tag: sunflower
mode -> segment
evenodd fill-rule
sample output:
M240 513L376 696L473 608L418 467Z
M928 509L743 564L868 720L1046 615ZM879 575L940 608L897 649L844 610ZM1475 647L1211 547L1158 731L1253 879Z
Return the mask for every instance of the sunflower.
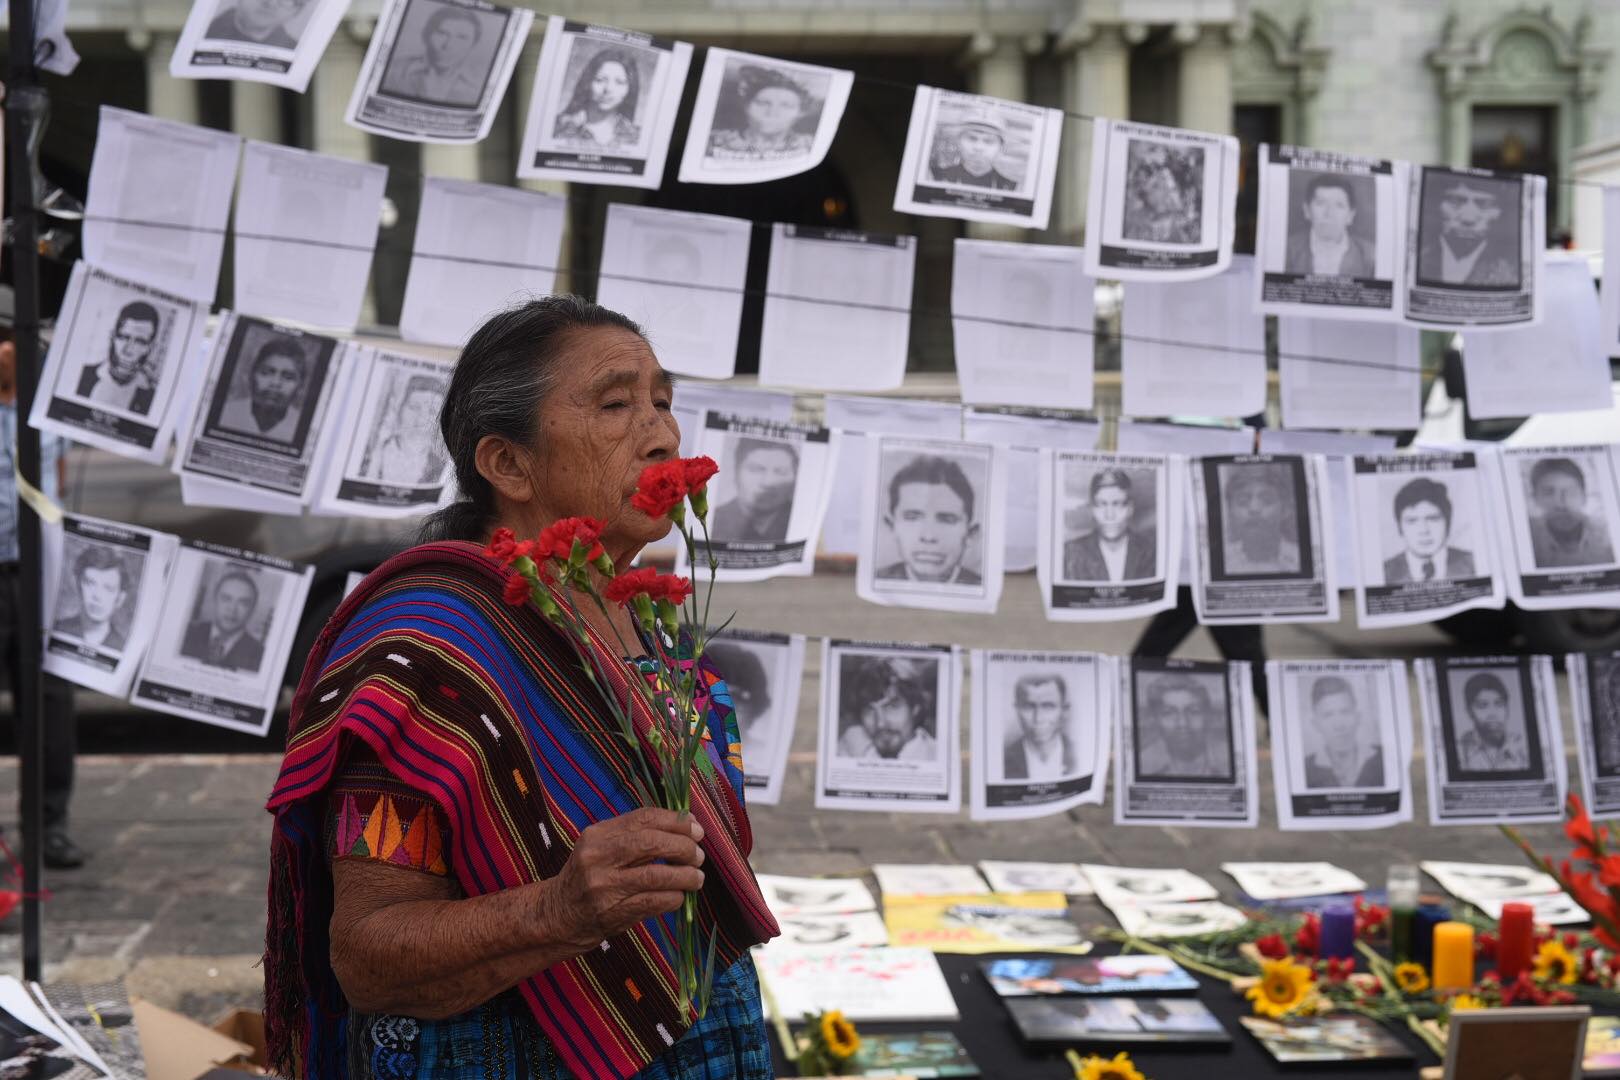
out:
M1286 959L1262 961L1262 973L1258 982L1247 991L1246 996L1253 1002L1256 1013L1272 1018L1279 1018L1298 1009L1308 1001L1313 992L1312 982L1313 978L1310 968Z
M1394 967L1394 978L1401 991L1407 994L1417 994L1429 989L1430 983L1425 970L1421 964L1410 962L1403 962Z
M1573 984L1577 979L1579 972L1579 964L1576 958L1562 942L1553 939L1542 943L1534 959L1534 974L1537 979L1564 984Z
M1134 1064L1126 1052L1120 1052L1112 1060L1094 1055L1089 1055L1081 1060L1076 1072L1077 1080L1147 1080Z
M823 1042L829 1055L840 1062L845 1061L854 1056L860 1049L861 1041L853 1023L845 1019L841 1011L833 1010L824 1014L820 1021L820 1030Z
M1450 1002L1450 1008L1452 1012L1483 1009L1487 1006L1482 999L1474 995L1464 993L1453 997Z

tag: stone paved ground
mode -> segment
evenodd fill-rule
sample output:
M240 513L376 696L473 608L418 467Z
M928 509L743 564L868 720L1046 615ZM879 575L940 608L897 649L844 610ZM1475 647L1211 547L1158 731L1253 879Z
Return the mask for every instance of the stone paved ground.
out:
M134 992L209 1021L231 1005L257 1003L261 976L254 966L262 945L268 818L261 809L276 769L275 756L255 754L96 754L82 758L73 832L93 856L82 871L50 875L46 910L48 978L80 980L123 974ZM1113 827L1108 806L1022 823L982 824L954 817L815 812L810 804L819 656L811 647L791 767L782 806L755 808L756 865L762 872L858 874L877 861L972 861L983 858L1084 860L1148 866L1184 866L1205 874L1228 894L1233 888L1217 864L1232 859L1330 859L1378 883L1390 861L1427 857L1513 862L1513 852L1491 827L1434 829L1422 824L1366 833L1282 834L1271 828L1269 764L1262 749L1262 828L1253 831ZM801 632L882 639L953 640L965 646L1049 647L1128 652L1140 625L1068 626L1043 620L1030 577L1010 578L999 616L961 616L880 608L855 600L852 577L820 577L728 589L741 626L784 629L788 611ZM1275 628L1267 632L1275 656L1411 656L1453 651L1450 643L1432 628L1365 633L1348 620L1340 626ZM18 916L0 923L0 970L17 970L19 954ZM14 769L0 770L0 821L13 841ZM1527 830L1545 850L1561 850L1557 827ZM1187 644L1187 655L1216 656L1202 631Z

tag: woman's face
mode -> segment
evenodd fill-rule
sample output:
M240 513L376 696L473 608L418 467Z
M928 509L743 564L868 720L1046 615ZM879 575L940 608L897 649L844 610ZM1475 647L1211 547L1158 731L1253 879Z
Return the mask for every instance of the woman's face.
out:
M786 87L770 86L761 89L750 99L747 109L749 127L755 133L767 136L778 136L786 132L796 124L802 114L802 103L798 94Z
M617 61L610 60L601 64L592 79L590 86L591 102L596 109L603 112L613 112L624 102L629 90L629 78L624 66Z
M541 527L561 517L592 516L608 522L603 538L610 548L653 542L668 533L668 520L651 518L629 505L640 473L648 465L679 455L679 428L670 410L673 385L644 338L616 327L577 330L562 346L559 383L541 407L539 444L532 456L530 476Z

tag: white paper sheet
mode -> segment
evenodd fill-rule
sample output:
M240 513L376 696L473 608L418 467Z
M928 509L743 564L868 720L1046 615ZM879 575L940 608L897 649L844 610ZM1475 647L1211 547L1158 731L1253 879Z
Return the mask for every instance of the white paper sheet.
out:
M241 141L239 136L102 105L88 187L83 234L84 258L96 267L196 301L211 304L215 296Z
M729 628L706 645L705 654L726 680L739 723L748 803L752 805L776 805L780 799L797 720L804 671L806 642L804 636Z
M843 436L834 490L845 492L861 491L866 467L865 440L869 434L888 434L955 440L963 435L963 407L954 403L895 398L850 396L829 394L824 397L826 426L840 430ZM837 499L832 502L822 530L822 549L829 553L853 555L859 552L863 503L857 499ZM677 393L677 401L686 390Z
M1380 828L1410 821L1413 813L1409 771L1413 741L1406 667L1401 660L1268 661L1270 751L1278 824L1282 830L1362 830Z
M707 413L697 443L699 453L719 463L721 472L709 485L710 508L705 530L694 523L695 559L689 559L683 543L677 546L675 573L690 576L695 565L704 568L712 558L717 564L716 580L731 582L761 581L780 576L810 576L813 572L819 532L832 492L833 472L839 449L839 433L823 427L763 422Z
M866 438L867 469L863 491L862 541L857 561L857 595L875 604L985 614L995 612L1002 591L1006 514L1006 451L991 444L878 435Z
M1232 258L1238 183L1239 143L1234 137L1118 120L1093 119L1086 239L1087 269L1096 277L1127 281L1187 281L1223 272ZM1244 292L1244 311L1252 302L1252 293Z
M1081 410L1094 407L1094 280L1083 272L1083 252L1079 248L957 238L955 242L951 302L956 365L964 404L1012 405Z
M1186 870L1130 867L1098 864L1080 864L1098 900L1110 909L1148 903L1174 903L1213 900L1219 896L1218 890L1207 880Z
M926 948L878 948L822 952L759 949L753 953L759 974L782 1016L790 1021L836 1009L852 1022L927 1021L955 1022L961 1016L935 955Z
M994 893L1013 894L1032 892L1057 892L1072 896L1093 896L1093 889L1081 866L1075 863L981 860L978 865Z
M454 495L453 467L439 429L439 415L447 396L453 365L442 360L361 346L351 351L348 362L353 369L344 400L335 412L346 419L333 433L314 496L315 512L388 519L409 518L447 504Z
M126 696L165 599L164 584L179 541L174 535L70 513L59 524L43 523L43 669L81 686L117 697Z
M708 47L679 172L680 183L743 184L777 180L809 171L823 161L837 131L855 76L849 71L799 63L712 46Z
M722 380L734 374L752 225L744 219L615 203L609 204L596 302L636 319L652 344L662 366L677 374Z
M532 296L548 295L554 291L568 204L564 198L506 187L430 177L424 180L412 258L400 318L400 334L406 341L459 347L490 314Z
M181 408L177 390L189 375L188 367L201 358L208 317L208 305L146 287L136 281L103 272L82 262L75 262L28 419L33 427L151 464L164 463Z
M1298 431L1264 428L1259 431L1259 452L1270 454L1322 454L1326 459L1328 482L1324 511L1328 524L1334 531L1334 549L1338 583L1344 588L1356 581L1356 541L1354 536L1350 485L1345 466L1349 456L1357 454L1370 455L1395 451L1395 436L1309 431Z
M691 56L692 45L642 33L549 16L526 113L518 177L656 189L662 184L666 156Z
M756 879L772 913L778 916L827 915L877 910L877 902L861 878L811 878L765 874L757 874Z
M1048 226L1064 118L1060 110L975 94L917 86L893 204L895 211L1041 229Z
M1284 427L1292 429L1417 429L1422 421L1420 331L1400 324L1376 325L1345 320L1284 316L1278 318L1279 394Z
M776 916L782 935L764 944L763 951L771 952L789 950L814 951L829 951L888 946L889 934L883 918L875 910L849 913Z
M1150 614L1175 606L1184 529L1183 464L1175 455L1043 451L1037 464L1039 493L1037 578L1047 619L1061 622L1111 621Z
M1532 174L1439 166L1414 166L1411 170L1404 316L1413 324L1443 329L1534 324L1542 318L1542 261L1546 245L1545 177Z
M1497 864L1426 860L1420 863L1421 869L1432 877L1447 892L1464 899L1470 896L1493 896L1505 899L1525 899L1562 892L1557 880L1549 874L1535 870L1524 864Z
M195 0L169 63L169 74L178 78L231 79L265 83L303 93L349 5L349 0L308 0L303 4L256 4L248 0Z
M351 125L372 133L401 140L458 145L476 144L489 134L534 17L532 9L502 7L486 0L386 0L378 18L344 119Z
M960 864L906 864L878 863L873 866L873 873L884 896L929 896L986 895L992 892L974 867Z
M1602 338L1602 312L1589 265L1584 256L1547 257L1540 287L1545 316L1536 326L1519 329L1466 331L1462 349L1468 414L1477 419L1527 416L1534 413L1581 411L1614 401L1608 358L1614 347Z
M1355 456L1339 472L1350 484L1349 522L1355 556L1352 576L1346 580L1355 582L1358 624L1367 628L1408 625L1431 621L1474 608L1502 608L1506 598L1503 565L1497 546L1500 519L1507 515L1495 456L1489 450Z
M1073 450L1094 448L1102 432L1100 423L1060 412L1032 409L967 409L962 416L962 436L965 440L992 443L1007 449L1007 482L1004 569L1010 573L1035 569L1038 553L1037 535L1039 508L1038 473L1041 450Z
M1114 821L1116 825L1164 825L1252 828L1258 824L1258 780L1255 725L1249 664L1140 657L1120 658L1119 705L1116 709Z
M1327 862L1225 862L1220 867L1233 877L1242 891L1257 900L1287 899L1361 892L1367 889L1367 883L1352 873Z
M704 414L710 412L723 416L767 423L789 424L794 418L795 397L792 393L731 386L726 384L701 382L682 379L677 384L671 410L681 428L681 452L684 457L697 454L698 439L704 428Z
M1204 424L1147 423L1122 419L1117 422L1115 443L1118 453L1173 453L1190 456L1251 453L1256 448L1256 429L1248 426L1225 426ZM1183 512L1184 525L1176 578L1178 583L1189 584L1193 576L1192 548L1196 541L1195 525L1191 515Z
M960 735L961 661L957 647L822 639L820 718L815 797L816 808L917 813L957 813L961 802Z
M1176 284L1133 282L1124 287L1122 323L1122 413L1134 416L1172 416L1245 417L1264 410L1266 397L1265 319L1252 310L1252 256L1236 256L1226 271L1205 280Z
M1425 743L1424 757L1431 825L1498 824L1562 821L1566 786L1566 766L1560 716L1550 657L1542 656L1420 658L1414 661L1419 684Z
M1031 652L1004 650L972 650L970 789L973 820L1018 820L1048 816L1085 804L1102 805L1106 788L1116 675L1112 658L1092 653Z
M40 0L35 5L35 62L41 70L66 77L72 75L77 68L80 58L67 34L68 0Z
M1593 821L1620 819L1620 649L1566 654L1566 664L1578 754L1580 760L1586 809Z
M135 705L261 736L269 729L315 568L267 555L190 540L182 541L166 591L172 601L163 608L150 649L142 663L129 701Z
M1620 355L1620 275L1605 272L1601 277L1600 301L1601 313L1600 338L1605 355L1612 357ZM1603 188L1603 218L1604 224L1603 247L1604 252L1620 251L1620 187L1610 185Z
M1604 445L1564 445L1504 448L1500 452L1500 472L1506 497L1506 513L1498 516L1499 545L1504 557L1509 598L1519 607L1534 610L1555 610L1584 606L1620 606L1620 443Z
M904 375L908 347L916 238L778 223L773 226L761 335L759 380L762 385L869 392L898 388Z
M1490 895L1476 895L1464 899L1478 908L1489 918L1500 920L1504 904L1511 902L1525 903L1531 907L1533 922L1539 925L1576 925L1590 923L1591 915L1567 894L1557 893L1514 900Z
M1282 316L1327 316L1337 320L1399 320L1406 268L1406 205L1410 192L1409 163L1321 152L1307 148L1261 144L1258 150L1259 195L1256 248L1261 270L1256 279L1257 310Z
M245 148L234 222L235 241L234 262L235 310L245 314L352 331L360 317L376 241L387 168L249 140Z
M1123 930L1132 936L1151 940L1201 936L1238 929L1248 923L1248 917L1241 911L1226 904L1213 901L1182 903L1157 903L1121 906L1110 909L1119 921Z

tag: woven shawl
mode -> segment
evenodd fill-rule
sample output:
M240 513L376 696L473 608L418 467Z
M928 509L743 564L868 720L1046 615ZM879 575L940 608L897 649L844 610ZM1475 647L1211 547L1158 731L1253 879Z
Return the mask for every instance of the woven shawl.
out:
M287 752L268 809L275 815L265 964L267 1034L273 1061L287 1075L343 1080L348 1005L328 963L332 884L325 846L325 793L350 738L363 739L394 776L437 803L450 826L450 871L469 897L555 876L586 826L637 808L630 777L635 766L604 699L583 671L576 648L531 605L513 608L501 600L505 573L474 544L458 542L420 546L398 555L370 575L338 609L313 648L292 706ZM679 1039L689 1024L676 1007L676 979L665 941L648 922L603 943L601 948L538 972L520 984L520 993L568 1069L581 1078L622 1080L632 1076ZM693 814L705 831L705 884L698 905L702 939L717 930L716 973L778 931L746 860L752 840L745 810L720 769L694 770ZM618 651L592 635L621 701L633 675ZM644 754L652 713L634 697Z

